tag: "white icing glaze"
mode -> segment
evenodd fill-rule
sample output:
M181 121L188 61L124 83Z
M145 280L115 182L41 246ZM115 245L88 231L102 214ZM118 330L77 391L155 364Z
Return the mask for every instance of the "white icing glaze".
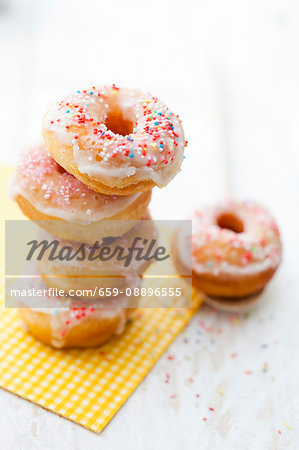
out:
M80 172L89 176L114 181L134 175L138 181L152 179L157 185L161 187L168 183L180 169L185 145L184 134L179 117L175 115L161 102L156 98L136 90L132 90L108 86L102 87L93 87L87 90L78 92L51 106L45 117L44 124L44 129L53 133L62 146L72 146L74 159ZM106 125L109 115L116 116L121 120L132 123L132 130L127 129L122 136L118 131L109 129Z
M70 331L74 326L78 325L79 320L82 321L92 317L93 320L100 320L104 318L115 319L113 318L119 317L119 324L115 334L120 335L124 330L126 322L126 311L122 308L116 308L112 309L99 309L91 312L88 308L84 312L85 316L77 320L78 311L70 310L64 311L60 311L57 313L51 313L51 341L52 345L56 348L62 348L65 344L67 336ZM69 324L66 326L66 322Z
M82 174L86 174L91 177L100 177L113 179L130 177L130 176L134 175L138 181L149 179L153 180L159 187L163 187L179 172L183 157L184 146L180 147L177 157L171 165L162 169L150 167L143 167L127 166L111 168L97 161L92 154L88 155L85 150L80 150L76 141L73 141L73 153L75 162L77 163L78 169Z

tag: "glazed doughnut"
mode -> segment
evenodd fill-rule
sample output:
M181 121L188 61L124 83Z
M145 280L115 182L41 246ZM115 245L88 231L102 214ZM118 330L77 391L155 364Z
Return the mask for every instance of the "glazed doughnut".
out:
M92 298L97 298L101 295L99 289L116 288L122 291L128 287L135 286L141 276L151 264L152 261L140 260L133 259L127 268L123 262L115 258L103 261L99 259L89 261L88 256L92 247L86 246L85 250L86 254L86 259L78 261L74 259L70 261L56 259L51 261L49 258L52 248L46 250L41 260L37 262L37 271L43 278L45 285L49 288L63 289L66 294L69 290L84 289L91 290L97 294ZM112 254L116 247L120 246L126 249L131 245L135 237L139 236L149 241L153 239L157 240L158 235L156 227L148 212L133 228L122 237L115 239L110 243L109 240L102 242L97 253L104 246L110 249ZM72 248L72 253L77 252L81 245L81 242L59 240L56 252L60 253L64 247ZM49 242L53 242L56 238L44 232L40 234L40 240L46 239Z
M91 308L61 308L58 310L50 308L30 309L32 308L19 308L19 313L25 325L30 333L36 338L42 342L55 348L84 347L90 347L99 346L103 344L113 336L122 334L125 328L126 323L133 310L125 308L116 308L98 309L90 307Z
M191 237L180 233L177 242L177 251L175 255L181 270L183 266L187 268L188 262L184 256L184 247L192 245L192 279L195 287L210 297L236 299L255 294L262 290L274 274L281 260L281 244L279 230L273 218L263 207L256 203L247 201L243 202L230 201L217 206L205 208L201 211L197 210L192 218L193 231Z
M16 201L23 212L29 219L39 221L39 225L52 234L61 238L92 243L101 238L111 236L120 236L127 232L132 226L132 220L139 220L145 212L151 198L151 191L124 196L109 196L95 192L64 170L48 153L44 146L39 146L28 150L21 154L15 174L10 185L10 195Z
M43 126L43 135L46 146L51 155L62 167L96 192L112 195L126 195L148 190L156 186L162 187L168 184L180 170L186 143L182 126L179 117L171 112L168 107L155 97L137 90L126 89L113 86L94 87L74 93L53 105L45 115Z

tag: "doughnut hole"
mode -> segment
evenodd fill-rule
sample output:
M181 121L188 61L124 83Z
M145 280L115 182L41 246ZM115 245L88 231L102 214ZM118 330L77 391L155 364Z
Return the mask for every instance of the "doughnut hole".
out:
M244 226L243 222L236 214L228 212L226 212L218 216L217 221L217 225L221 228L227 229L232 231L236 233L242 233L244 230Z
M133 131L134 124L132 120L125 118L124 117L121 109L116 105L115 105L109 109L105 123L108 129L114 133L115 134L117 134L125 136L131 134Z

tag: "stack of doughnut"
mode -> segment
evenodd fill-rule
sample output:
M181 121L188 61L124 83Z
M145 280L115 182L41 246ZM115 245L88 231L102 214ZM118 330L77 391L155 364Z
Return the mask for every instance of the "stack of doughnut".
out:
M166 186L180 170L186 143L180 119L162 102L155 97L136 90L113 86L91 86L87 89L77 91L52 105L44 116L42 133L45 142L22 153L10 187L11 195L25 215L31 220L36 221L48 236L59 240L59 246L71 245L75 250L82 242L91 244L97 241L125 244L136 226L143 228L153 237L155 230L147 209L150 201L152 188ZM26 307L18 309L22 318L32 335L46 344L61 348L97 346L107 341L111 336L122 333L130 313L126 301L121 294L111 307L100 308L88 307L77 307L73 299L55 299L61 303L60 308L34 308ZM108 283L110 274L116 274L113 287L125 287L136 281L149 265L141 261L130 266L130 273L122 273L122 268L109 262L66 264L43 258L37 268L47 287L68 289L76 287L78 273L84 279L87 286L93 288L101 282Z
M196 210L192 217L192 235L182 228L177 233L176 238L173 243L173 253L175 264L180 273L188 268L192 271L193 286L205 294L205 302L218 309L229 312L236 312L248 309L258 298L257 294L261 292L277 270L281 259L281 243L279 229L274 219L264 207L252 201L239 202L230 200L217 205ZM192 254L192 262L187 258L188 248Z

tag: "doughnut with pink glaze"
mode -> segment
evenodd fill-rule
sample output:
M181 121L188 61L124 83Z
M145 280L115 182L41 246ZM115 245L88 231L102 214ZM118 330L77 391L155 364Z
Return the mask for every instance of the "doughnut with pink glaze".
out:
M124 196L110 196L95 192L62 168L49 154L43 145L29 149L22 153L13 179L10 186L10 194L16 201L25 215L30 219L39 221L40 225L52 234L61 238L90 243L107 236L121 236L131 228L135 220L140 220L146 210L151 198L151 191Z
M254 294L262 290L274 274L281 260L281 243L279 230L275 221L265 208L258 204L250 201L240 202L230 201L219 205L205 208L195 212L192 218L193 231L191 237L180 231L175 246L175 257L180 270L188 265L188 261L184 257L186 247L192 245L192 275L194 286L211 297L236 299Z
M164 187L179 172L183 158L184 149L186 144L180 118L170 111L166 105L155 97L137 90L119 88L113 85L100 87L92 86L85 90L79 90L51 106L44 119L43 128L43 136L47 149L56 161L70 173L95 191L111 195L126 195L148 190L155 186Z

